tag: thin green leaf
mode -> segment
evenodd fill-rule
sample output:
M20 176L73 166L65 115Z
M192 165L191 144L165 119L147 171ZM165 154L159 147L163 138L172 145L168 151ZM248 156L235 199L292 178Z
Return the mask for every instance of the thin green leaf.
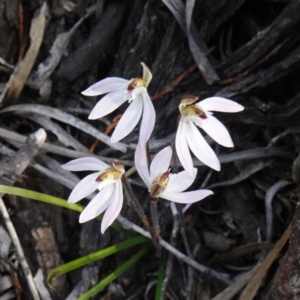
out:
M93 296L99 292L103 289L110 283L126 271L139 260L142 256L146 254L149 249L149 246L145 246L137 253L133 256L121 266L102 280L95 286L84 294L80 296L77 300L86 300Z
M65 208L75 211L80 212L82 212L85 207L78 204L70 204L64 199L57 197L25 189L14 187L4 185L0 185L0 192L5 193L30 199L35 200L46 203L59 206ZM116 222L112 222L114 223L110 226L119 231L123 231L123 228ZM95 219L102 220L102 216L99 216Z
M159 265L158 272L158 276L157 280L155 296L155 300L161 300L162 298L162 287L164 278L165 270L163 261L161 260Z
M146 238L145 237L139 236L109 247L82 257L78 259L72 261L68 263L62 265L54 269L48 274L47 279L48 284L54 276L61 275L66 273L83 266L84 265L111 255L120 251L134 246L143 243L150 241Z

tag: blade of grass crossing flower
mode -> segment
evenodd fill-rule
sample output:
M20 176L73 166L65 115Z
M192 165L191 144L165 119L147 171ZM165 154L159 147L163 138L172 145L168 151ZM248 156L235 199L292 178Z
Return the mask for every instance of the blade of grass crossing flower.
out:
M25 189L14 187L2 185L0 185L0 192L9 194L26 198L33 200L35 200L46 203L59 206L65 208L75 211L80 212L82 212L85 207L78 204L71 204L67 202L67 200L57 197ZM111 226L115 229L119 231L123 231L123 228L118 223L114 222ZM99 220L102 220L102 216L99 216L95 219Z
M117 269L102 280L100 282L87 292L78 298L77 300L86 300L93 296L99 292L103 289L110 283L121 275L136 263L142 256L146 254L150 247L151 246L145 246L138 252L134 255L127 261Z
M155 296L155 300L161 300L162 298L162 287L165 273L165 269L163 261L161 259L158 270L158 275L156 287Z
M72 261L68 263L62 265L54 269L48 274L47 279L48 284L54 276L56 276L61 275L76 269L94 261L99 260L106 257L116 253L120 251L134 246L140 244L141 244L146 242L150 240L144 237L140 236L139 236L120 243L114 245L101 250L82 257L78 259Z

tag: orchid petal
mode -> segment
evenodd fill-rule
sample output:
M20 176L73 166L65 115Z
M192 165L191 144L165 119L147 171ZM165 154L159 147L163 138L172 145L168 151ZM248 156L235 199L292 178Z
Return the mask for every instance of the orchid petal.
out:
M146 64L142 62L141 62L143 69L143 79L145 80L146 84L147 88L152 79L152 74L150 70Z
M141 116L143 107L143 103L141 97L139 95L138 99L134 100L129 106L123 115L118 123L114 132L111 138L111 142L113 143L117 142L127 136L135 127L139 121Z
M206 110L210 111L229 112L233 113L235 112L239 112L244 110L244 107L234 101L230 100L220 97L210 97L196 104L198 106L205 109Z
M165 192L170 193L176 193L184 191L189 188L194 181L196 177L197 173L197 169L195 167L193 170L193 176L190 176L187 171L183 171L177 174L171 174L169 178L169 181L166 189Z
M88 118L89 119L96 119L101 118L106 115L114 111L115 110L125 102L128 98L125 90L121 90L113 92L112 92L108 94L99 101L98 102L91 112Z
M210 167L218 171L220 170L220 163L215 153L205 140L199 131L193 123L189 122L188 124L187 122L187 141L190 148L196 157L205 164Z
M110 185L112 185L118 181L116 180L103 180L105 181L98 182L98 187L96 188L100 191L106 187Z
M200 117L196 116L192 116L188 115L188 116L183 117L183 120L186 122L193 122L198 126L201 128L203 123L203 121L204 123L206 119L201 119Z
M108 77L94 84L87 89L82 92L83 95L88 96L95 96L104 94L113 91L126 89L127 85L128 85L129 81L125 79L117 77Z
M140 130L139 142L143 144L146 144L148 140L149 140L154 128L156 116L153 104L147 92L142 94L143 100L143 113Z
M231 138L225 126L218 120L214 117L213 116L209 116L201 123L202 125L202 129L213 139L219 144L225 147L232 147L234 146Z
M186 138L188 133L187 130L187 123L180 120L176 136L176 140L175 143L177 155L183 167L188 173L191 177L193 174L193 164L192 159L189 148L188 147L187 138Z
M101 225L101 233L103 234L108 227L112 224L119 214L122 208L123 202L123 194L122 185L120 181L115 184L115 187L114 192L112 195L110 199L110 204L107 209L103 217Z
M75 203L91 194L92 193L96 190L99 184L96 180L99 175L99 172L96 173L93 173L83 178L75 187L71 193L68 199L69 204L70 203Z
M89 171L87 170L96 171L101 171L104 169L109 167L110 166L96 158L92 157L82 157L84 158L80 158L72 160L65 164L61 165L62 168L69 171Z
M132 92L131 91L132 99L135 100L139 95L143 95L141 94L147 93L147 88L143 86L138 87L134 88Z
M156 155L152 161L150 167L150 176L151 180L164 173L169 170L170 163L172 156L172 150L170 146L167 146L156 154Z
M148 168L146 150L145 145L141 146L143 145L138 144L136 148L135 155L135 164L137 171L147 187L150 187L150 177Z
M110 198L114 190L114 186L110 185L105 188L94 197L85 208L81 214L80 215L79 222L82 223L86 222L92 219L97 217L99 215L105 210L106 210L110 203Z
M193 203L201 200L208 196L213 194L213 192L209 190L196 190L198 191L193 191L181 193L171 193L165 192L160 195L160 197L177 203Z

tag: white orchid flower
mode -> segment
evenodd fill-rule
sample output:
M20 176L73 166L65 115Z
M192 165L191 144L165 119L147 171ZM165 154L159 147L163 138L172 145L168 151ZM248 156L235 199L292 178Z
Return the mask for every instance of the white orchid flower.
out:
M140 142L144 144L148 141L154 128L156 116L153 104L147 92L147 88L152 78L151 70L143 63L141 63L143 67L143 78L135 78L128 80L116 77L108 77L94 84L81 93L86 96L95 96L109 93L98 102L88 117L90 119L98 119L112 112L128 100L130 104L118 123L112 135L111 140L112 143L117 142L127 136L135 127L139 121L142 114L142 119L140 131Z
M99 193L93 198L80 215L79 222L82 223L86 222L96 217L105 211L101 225L101 232L104 233L106 229L110 226L120 213L123 204L123 200L122 177L125 171L124 166L120 161L114 161L111 167L102 161L92 157L86 157L73 160L61 166L63 169L71 171L98 171L85 177L75 186L68 199L68 203L75 203L91 194L98 189Z
M218 171L220 170L220 163L214 151L213 151L197 128L196 125L203 129L207 134L219 144L226 147L233 147L233 142L225 126L212 115L211 111L228 112L234 113L242 111L244 107L234 101L219 97L211 97L197 103L198 97L194 96L187 96L181 100L179 107L181 115L176 136L176 149L178 157L184 169L191 175L193 174L193 163L189 148L199 160L208 166Z
M149 192L152 199L156 199L160 197L178 203L192 203L199 201L214 193L209 190L200 190L184 192L194 181L197 174L197 169L193 168L193 175L189 176L187 172L183 171L177 174L172 174L169 168L172 156L172 148L169 146L160 151L154 158L151 163L149 172L146 155L146 148L138 143L135 154L135 166L140 176L149 189Z

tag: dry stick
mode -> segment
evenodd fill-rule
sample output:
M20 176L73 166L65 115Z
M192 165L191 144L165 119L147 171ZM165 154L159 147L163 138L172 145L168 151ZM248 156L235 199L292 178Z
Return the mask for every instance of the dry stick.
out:
M186 71L173 81L172 82L170 86L164 90L158 93L151 97L151 101L155 101L159 99L166 94L174 92L180 83L186 78L194 71L197 69L197 64L194 64ZM217 48L214 46L212 47L205 52L207 53L203 54L207 57Z
M289 182L285 180L280 180L269 188L266 193L265 199L266 215L266 239L267 241L271 241L272 237L273 221L272 202L274 198L274 197L279 190L288 185L293 183L294 182Z
M282 249L289 239L291 235L292 232L291 225L289 225L280 239L281 240L278 240L273 248L268 254L265 259L260 265L257 271L253 276L243 291L239 299L240 300L252 300L256 294L264 279L269 269L273 263L275 259L277 259L278 256Z
M71 158L77 158L81 157L92 156L109 163L117 159L115 158L110 158L102 156L92 155L87 154L89 153L82 152L51 144L46 142L42 145L41 149L45 150L45 151L63 156ZM24 136L9 130L2 128L0 128L0 137L10 142L10 143L15 142L20 144L24 144L26 140L26 137ZM134 162L126 160L122 160L122 163L127 166L132 166Z
M29 136L24 146L22 146L16 154L13 160L12 159L5 163L1 165L0 180L0 184L6 184L12 185L16 180L18 176L20 176L27 167L38 152L39 147L45 142L46 138L46 133L43 129L39 129L36 133ZM7 229L16 248L21 265L33 298L35 300L41 300L39 295L35 284L33 278L32 274L26 259L19 239L2 198L4 194L0 192L0 211L3 217Z
M161 238L160 238L158 242L164 248L171 253L180 260L187 264L191 266L195 269L202 273L206 273L212 277L213 277L227 284L231 284L232 282L228 274L222 273L220 273L210 268L200 264L195 261L195 260L188 257L184 254L175 248L170 244ZM136 225L125 218L123 216L119 215L117 219L117 220L122 227L126 230L130 230L140 234L150 239L151 239L151 235L141 227Z
M249 271L243 274L238 276L235 280L234 283L229 286L228 287L213 298L210 300L230 300L248 283L256 272L260 265L261 264L258 264Z
M252 66L246 70L236 76L232 78L230 78L220 81L219 82L220 85L226 85L231 83L246 76L250 73L252 72L259 67L259 66L267 61L273 56L278 53L281 48L291 39L289 37L287 38L277 46L270 52Z

